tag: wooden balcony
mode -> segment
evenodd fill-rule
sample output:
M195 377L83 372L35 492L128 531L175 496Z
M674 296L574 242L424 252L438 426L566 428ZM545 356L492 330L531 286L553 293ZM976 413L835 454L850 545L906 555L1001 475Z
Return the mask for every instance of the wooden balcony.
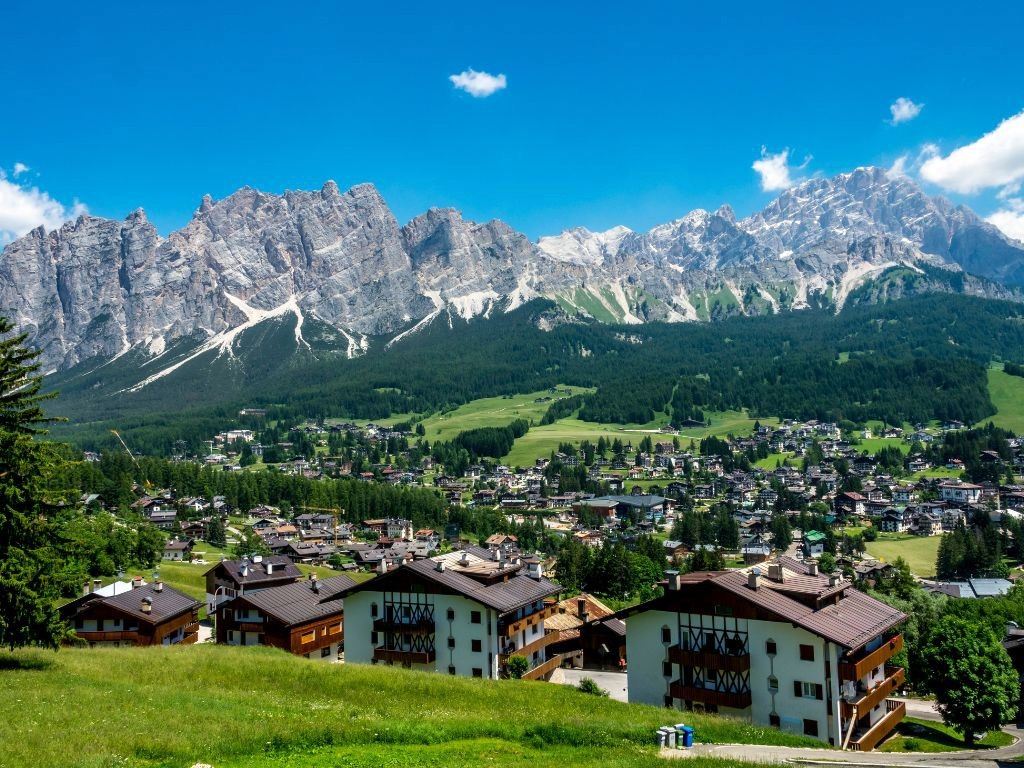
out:
M563 658L562 654L558 654L533 668L524 674L521 679L526 680L535 680L543 678L561 665Z
M139 642L139 632L135 630L111 631L90 631L76 630L75 634L78 638L87 642Z
M414 621L403 621L399 619L376 619L373 623L373 631L382 632L397 634L407 633L414 634L433 634L435 630L435 622L431 619L424 619Z
M244 632L260 633L265 630L264 623L248 621L246 622L238 622L235 627L236 630Z
M669 647L668 657L671 663L689 667L698 667L706 669L724 670L736 672L748 671L750 667L750 654L734 655L722 654L715 651L701 651L685 650L676 645Z
M897 634L884 643L880 647L858 659L841 661L839 667L839 673L842 680L858 681L875 668L883 665L904 648L904 642L902 634Z
M499 654L499 664L505 664L511 656L522 656L526 658L530 658L534 652L540 651L548 645L557 641L559 637L559 633L555 632L549 632L530 643L509 653Z
M873 709L884 700L895 693L900 686L905 682L905 673L903 668L887 665L885 669L886 677L872 689L866 692L858 699L851 702L843 700L841 704L842 717L848 719L854 716L854 706L858 716L862 717Z
M380 647L374 649L373 660L379 662L386 662L404 664L429 664L434 662L436 658L436 653L434 650L426 651L414 651L390 650Z
M905 702L891 699L887 701L887 714L868 730L860 735L856 734L849 746L853 751L870 751L879 743L904 719L906 711Z
M750 692L732 692L720 691L685 685L678 680L671 683L670 688L670 694L673 698L710 705L740 709L750 707L752 699Z
M508 636L534 625L554 615L558 612L558 606L557 602L551 601L546 601L543 609L512 622L502 627L499 625L499 635Z

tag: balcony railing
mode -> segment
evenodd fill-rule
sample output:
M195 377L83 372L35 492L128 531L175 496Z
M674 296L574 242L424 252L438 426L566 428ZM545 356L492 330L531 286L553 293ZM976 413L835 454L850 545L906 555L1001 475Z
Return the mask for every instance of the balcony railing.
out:
M499 664L504 664L511 656L522 656L526 658L531 657L533 653L539 651L548 645L558 640L559 636L558 632L549 632L524 646L507 653L499 654Z
M684 685L681 681L677 680L670 685L670 694L673 698L710 705L741 709L751 706L752 697L750 691L736 692L729 692Z
M851 741L850 748L855 751L870 751L888 735L905 717L906 706L904 701L889 699L886 704L888 713L872 727Z
M559 654L531 669L521 677L525 680L534 680L542 678L562 664L563 656Z
M870 690L863 693L861 697L853 701L842 701L842 717L848 719L854 715L854 706L859 717L863 716L872 710L885 699L893 695L896 691L905 681L905 673L903 668L887 665L885 669L886 677Z
M138 630L95 631L76 630L75 634L82 640L89 642L122 642L129 641L136 642L139 638Z
M434 662L436 658L436 650L424 651L391 650L381 647L374 648L373 660L380 662L402 663L419 664L428 664Z
M686 650L676 645L669 648L669 661L674 664L679 664L686 667L698 667L702 668L738 672L748 671L750 667L750 653L738 655L722 654L715 651L702 651Z
M897 634L884 643L878 648L859 659L854 660L840 661L839 670L841 679L857 681L877 667L881 666L896 654L903 650L904 643L902 634Z
M433 619L424 618L413 621L409 621L398 618L387 619L382 618L374 620L373 627L373 631L393 633L432 634L435 630L435 623Z
M499 634L509 636L538 623L554 615L558 612L558 605L556 601L546 602L544 607L540 610L508 624L503 627L499 627Z

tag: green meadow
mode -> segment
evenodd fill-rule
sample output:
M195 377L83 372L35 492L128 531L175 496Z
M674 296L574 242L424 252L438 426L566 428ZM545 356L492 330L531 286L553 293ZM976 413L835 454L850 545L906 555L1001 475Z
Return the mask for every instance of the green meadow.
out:
M82 767L187 768L201 762L220 768L336 766L561 766L570 763L628 767L673 765L658 759L652 736L657 727L682 720L695 726L700 741L804 745L808 739L712 715L672 712L649 706L624 704L551 683L477 680L389 667L325 664L260 647L237 648L207 644L184 647L65 649L58 652L24 651L0 656L0 763L6 768ZM694 766L725 768L738 763L698 760Z
M991 367L988 371L988 380L990 397L997 409L997 413L982 423L991 421L997 426L1010 430L1018 434L1024 434L1024 378L1013 376L1004 372L1001 367Z

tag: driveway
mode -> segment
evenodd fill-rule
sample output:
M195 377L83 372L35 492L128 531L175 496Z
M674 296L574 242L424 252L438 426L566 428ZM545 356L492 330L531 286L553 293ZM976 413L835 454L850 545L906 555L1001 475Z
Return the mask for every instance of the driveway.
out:
M601 688L609 692L610 698L623 702L628 701L627 674L618 672L580 669L561 668L550 678L552 682L575 686L584 678L590 678Z

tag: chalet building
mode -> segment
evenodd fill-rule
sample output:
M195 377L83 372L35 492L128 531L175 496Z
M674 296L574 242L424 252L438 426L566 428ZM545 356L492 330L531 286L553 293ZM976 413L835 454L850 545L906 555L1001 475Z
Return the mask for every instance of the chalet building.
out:
M497 678L506 674L506 665L512 656L522 656L530 663L525 679L547 678L562 661L560 655L547 655L547 646L559 636L546 630L545 620L557 613L557 604L550 599L560 588L543 577L539 560L507 559L501 549L493 552L477 547L469 547L458 552L405 563L373 579L338 593L331 600L345 600L345 662L399 664L406 667L472 677Z
M410 520L395 518L387 518L383 519L363 520L363 526L377 533L379 536L394 540L412 540L413 536L413 527Z
M624 668L626 658L625 623L616 617L611 609L592 595L582 593L558 602L558 613L545 620L545 630L557 636L548 647L549 654L560 654L567 664L575 667L613 669Z
M940 485L940 494L943 501L951 502L961 504L976 504L980 499L982 490L981 486L969 483L959 482L948 482Z
M60 608L60 616L73 630L76 638L91 646L139 646L185 644L195 643L198 638L198 617L200 602L158 581L151 584L142 584L141 578L131 582L118 582L90 591Z
M183 540L177 538L173 538L165 543L162 556L162 560L179 561L186 561L190 559L193 547L193 542L188 539Z
M865 515L866 509L865 504L867 500L864 496L856 492L849 491L838 494L835 500L835 509L838 515L849 517L861 517Z
M243 593L221 604L218 609L216 627L217 642L229 645L261 645L279 648L310 659L336 661L343 647L343 603L339 601L323 601L356 584L352 579L344 575L334 576L321 581L311 574L308 580Z
M628 684L629 700L687 710L712 711L814 737L843 748L866 751L875 747L905 716L905 703L887 698L904 682L904 671L887 663L903 646L903 637L895 631L906 615L860 592L838 575L819 575L816 564L786 558L740 571L669 573L664 595L618 614L627 619Z
M302 574L290 558L283 556L256 556L235 561L225 559L205 572L206 588L206 603L208 612L213 614L220 603L244 593L289 584L300 578Z

